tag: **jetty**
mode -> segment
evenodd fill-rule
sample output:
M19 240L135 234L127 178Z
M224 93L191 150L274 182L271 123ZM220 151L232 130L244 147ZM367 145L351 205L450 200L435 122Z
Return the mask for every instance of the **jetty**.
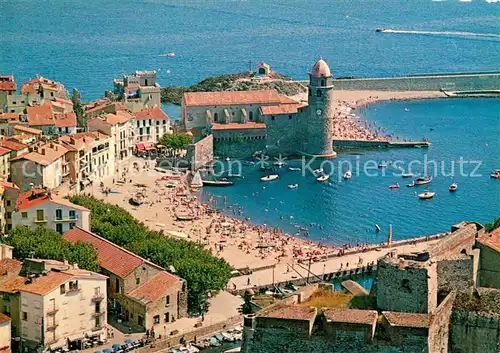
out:
M344 139L334 139L333 144L335 149L365 149L369 148L373 149L382 148L426 148L430 146L430 142L426 141L394 141L372 140L366 140Z

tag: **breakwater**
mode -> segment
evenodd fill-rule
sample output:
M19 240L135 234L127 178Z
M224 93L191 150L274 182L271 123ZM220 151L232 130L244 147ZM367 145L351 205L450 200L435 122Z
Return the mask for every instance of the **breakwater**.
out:
M334 149L342 150L345 149L367 149L390 148L402 148L427 147L431 144L426 141L392 141L394 142L386 141L362 140L349 140L335 139L333 141Z

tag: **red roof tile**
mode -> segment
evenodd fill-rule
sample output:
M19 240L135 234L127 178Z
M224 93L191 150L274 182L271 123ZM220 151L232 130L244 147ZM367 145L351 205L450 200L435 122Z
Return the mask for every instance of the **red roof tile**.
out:
M19 190L19 187L13 183L11 182L4 181L0 181L0 185L4 187L5 188L9 188L17 190Z
M50 102L37 106L28 106L27 109L28 122L30 126L36 126L55 125L53 112L51 103Z
M7 140L3 139L5 140L0 140L0 146L1 146L14 151L19 151L28 148L28 146L24 144L13 141Z
M13 275L17 275L21 269L23 264L19 261L14 259L6 258L1 260L0 261L0 277Z
M344 309L342 308L323 308L322 310L325 317L328 322L345 323L363 324L372 325L376 322L378 315L377 311L373 310Z
M312 318L316 317L317 311L315 308L311 307L288 305L279 303L261 311L258 315L260 317L282 319L307 320L314 319Z
M430 314L412 313L394 312L386 311L381 312L387 320L391 326L409 327L418 328L429 328L432 316Z
M56 114L54 118L55 120L55 126L59 128L66 127L76 127L77 125L77 118L75 113L74 112L70 112L68 113L60 114Z
M212 128L211 129L216 131L223 130L229 130L250 129L265 129L266 127L267 126L263 123L249 122L245 123L234 123L222 124L216 123L212 124Z
M148 281L131 292L128 295L140 301L145 301L149 303L153 303L162 298L166 296L171 291L173 286L180 286L181 282L179 278L165 271L162 271Z
M488 234L485 234L479 237L477 241L482 244L487 246L497 251L498 252L500 252L500 228L498 228L492 232Z
M7 148L1 147L0 145L0 156L2 156L6 154L11 152L11 150Z
M4 323L8 321L11 321L11 318L8 316L2 313L0 313L0 324Z
M0 119L11 120L16 120L20 121L21 119L21 114L19 113L0 113Z
M49 196L44 189L35 189L19 194L16 204L16 208L20 211L28 209L33 207L47 202L51 202L60 205L66 206L77 210L88 211L88 209L82 206L71 203L69 200L65 199L53 194Z
M13 75L1 75L0 78L0 91L16 91L17 88Z
M134 118L137 120L147 119L160 120L168 120L169 118L167 114L160 108L160 107L156 106L155 107L142 110L138 112L134 113Z
M46 144L41 144L37 146L37 151L30 152L19 155L11 159L11 161L16 161L24 159L29 160L35 163L46 166L52 163L65 155L68 150L61 144L48 143Z
M270 106L262 106L260 107L260 111L261 115L270 115L291 114L295 114L302 105L297 103L295 104L282 104Z
M145 262L145 260L133 253L97 235L77 227L76 227L63 234L63 237L73 243L80 242L85 242L90 243L95 247L98 257L99 265L104 269L122 278L125 277Z
M258 104L279 104L281 101L280 96L276 90L260 90L258 91L235 91L213 92L192 92L184 93L184 106L214 106L235 105Z
M22 85L21 90L21 94L35 94L40 87L54 90L61 91L65 89L61 83L51 80L45 78L41 76L39 76L26 82Z
M60 285L73 278L73 275L68 274L61 272L51 271L47 273L47 275L38 277L33 279L32 283L28 283L27 278L20 276L12 276L0 284L0 291L5 292L14 292L23 291L40 295L44 295L59 287Z
M16 130L27 133L33 135L40 135L43 133L42 130L37 129L22 125L15 125L13 128Z

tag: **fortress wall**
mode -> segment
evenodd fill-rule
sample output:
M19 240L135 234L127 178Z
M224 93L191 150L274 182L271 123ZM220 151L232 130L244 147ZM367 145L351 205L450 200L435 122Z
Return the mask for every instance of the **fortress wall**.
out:
M187 149L187 159L191 164L191 168L195 170L212 161L214 157L213 148L213 135L209 135L204 138L196 143L189 145Z
M460 257L452 259L439 261L437 265L438 283L438 292L448 293L454 290L468 292L466 293L471 293L474 285L474 264L473 257L468 255L464 255Z
M468 253L471 253L473 244L475 243L475 238L477 234L477 229L475 224L467 224L443 238L440 242L436 243L429 251L430 257L440 257L445 258L450 255L454 254L458 254L464 250Z
M456 292L451 292L437 308L434 313L429 329L428 341L429 353L435 353L448 352L449 341L450 319L453 304L456 296Z
M486 90L496 90L500 89L500 73L491 73L489 74L468 74L425 76L394 77L390 78L371 78L349 79L341 79L333 80L334 90L369 90L392 91L463 91Z
M451 352L458 353L498 353L500 350L500 314L495 315L477 312L469 312L462 310L453 310L451 318L451 333L450 338Z

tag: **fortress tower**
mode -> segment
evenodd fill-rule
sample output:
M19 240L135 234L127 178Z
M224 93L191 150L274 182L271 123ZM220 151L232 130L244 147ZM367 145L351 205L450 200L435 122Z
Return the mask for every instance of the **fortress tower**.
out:
M309 155L319 156L325 158L333 158L337 155L333 150L333 110L332 106L333 96L333 88L332 75L329 67L325 61L320 59L313 67L309 74L310 80L308 87L308 110L305 118L305 122L307 129L306 141L304 143L304 152Z

